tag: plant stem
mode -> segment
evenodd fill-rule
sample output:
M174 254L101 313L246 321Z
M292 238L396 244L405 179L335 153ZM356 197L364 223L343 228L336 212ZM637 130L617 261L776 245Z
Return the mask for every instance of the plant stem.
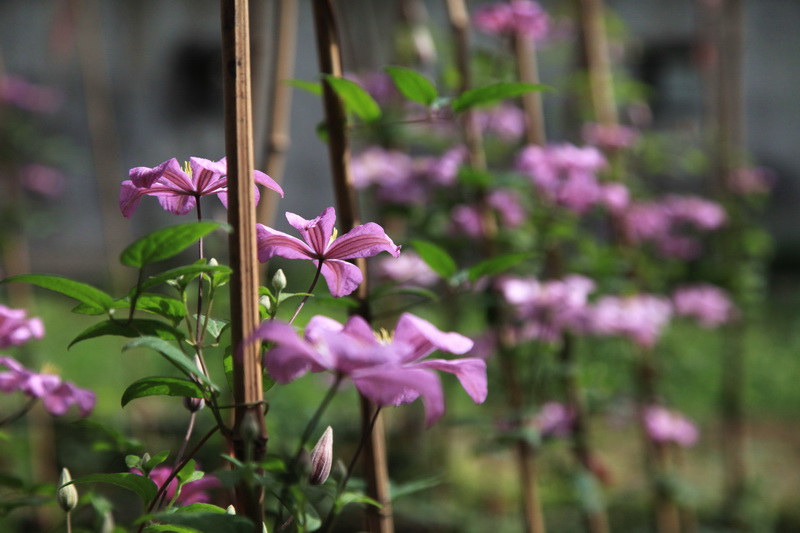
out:
M37 398L30 398L22 408L15 413L13 413L4 419L0 419L0 427L14 422L22 417L36 404Z
M344 478L338 483L337 490L337 494L343 493L355 468L355 466L362 452L370 450L369 442L372 438L373 432L376 426L381 420L380 414L381 408L377 407L369 419L368 423L362 426L362 434L357 448L348 466ZM320 529L321 533L328 533L333 526L338 515L338 511L336 507L336 501L329 512L322 527ZM363 396L361 401L368 401Z
M165 493L167 488L171 482L175 478L177 474L196 454L202 447L220 428L219 426L214 426L195 446L190 452L184 460L174 466L170 474L162 484L148 506L147 513L151 513L154 509L156 504ZM143 522L137 530L140 533L142 532L146 524ZM261 531L260 526L258 531Z
M319 263L314 277L306 294L303 298L289 321L289 324L292 324L297 317L304 306L310 297L319 279L324 261L321 259L317 262Z
M190 419L186 433L185 437L179 450L176 456L175 462L179 462L182 458L188 445L190 439L193 431L196 419L196 411L190 412Z

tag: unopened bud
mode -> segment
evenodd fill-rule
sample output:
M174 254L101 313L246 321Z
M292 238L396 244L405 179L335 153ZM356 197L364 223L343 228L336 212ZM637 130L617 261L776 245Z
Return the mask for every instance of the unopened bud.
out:
M208 265L211 266L218 266L219 264L216 258L210 258L208 261Z
M263 305L268 312L272 310L272 301L270 297L266 295L264 295L260 297L259 302L262 306Z
M74 484L66 485L72 481L72 479L67 468L63 468L59 479L57 493L57 500L60 507L67 513L73 510L78 505L78 493Z
M226 514L229 515L235 515L237 514L235 508L231 503L226 509Z
M321 485L326 481L330 474L332 465L333 449L333 433L332 429L329 425L312 450L310 458L311 464L311 472L308 479L312 485Z
M286 288L287 280L285 275L282 269L278 269L275 273L272 279L271 283L274 289L279 292Z
M115 529L115 522L111 511L106 511L103 516L103 519L101 529L101 533L114 533Z
M192 413L196 412L204 408L205 402L203 398L183 397L183 404L186 409Z

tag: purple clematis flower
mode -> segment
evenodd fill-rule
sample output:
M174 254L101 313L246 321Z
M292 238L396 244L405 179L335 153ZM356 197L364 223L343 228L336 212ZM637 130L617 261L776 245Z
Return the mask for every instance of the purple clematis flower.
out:
M321 261L321 272L327 283L333 297L345 296L353 292L364 279L360 269L345 260L376 255L382 251L386 251L395 257L399 256L400 246L395 245L378 224L370 223L358 226L338 238L334 237L334 224L336 217L334 208L328 207L314 220L307 220L293 213L287 212L286 217L290 224L300 232L302 240L260 224L257 225L258 258L262 263L277 255L289 259L310 259L317 264Z
M133 168L129 172L130 179L121 183L120 198L120 208L125 218L130 218L144 195L157 197L163 208L173 214L184 215L194 209L200 197L215 194L219 197L223 204L227 207L227 162L225 157L215 162L207 159L192 157L187 165L182 168L175 157L154 168L142 167ZM265 173L255 170L254 175L255 182L277 192L283 197L283 189ZM259 201L259 191L255 188L255 202Z
M265 322L256 333L256 337L276 344L265 356L265 365L272 377L279 383L287 383L309 372L329 371L341 376L349 377L361 394L381 406L407 404L422 396L426 412L426 422L429 427L445 414L444 397L441 382L434 369L455 374L464 389L476 403L482 403L487 395L486 362L477 358L465 358L453 360L437 359L422 360L437 349L456 354L464 354L472 348L473 341L457 333L440 331L430 323L406 312L399 319L393 336L390 340L387 335L377 336L363 318L354 315L343 325L325 316L315 316L307 325L304 338L300 338L293 327L285 323L273 321Z
M27 318L25 309L14 309L0 304L0 348L6 348L12 346L19 346L34 338L39 339L43 337L44 333L44 327L40 318Z
M39 398L48 412L55 416L63 416L72 405L77 405L81 417L88 416L94 407L96 400L95 393L86 389L82 389L54 374L36 373L26 368L13 358L6 356L0 356L0 366L5 366L8 370L0 372L0 392L8 393L19 391L32 398Z

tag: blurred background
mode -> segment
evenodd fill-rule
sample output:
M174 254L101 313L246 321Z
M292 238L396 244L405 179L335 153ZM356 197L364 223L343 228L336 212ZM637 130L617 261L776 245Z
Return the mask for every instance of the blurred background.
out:
M130 221L118 209L119 186L131 168L197 156L215 160L224 155L219 3L211 0L173 0L166 2L75 0L1 0L0 5L0 98L12 103L18 91L32 95L31 120L22 124L0 111L0 127L10 140L0 147L0 204L11 204L3 219L15 232L3 232L1 278L23 272L53 273L109 287L127 287L134 273L116 267L116 257L133 238L175 221L154 202L144 202ZM792 0L750 0L743 3L742 93L747 149L753 163L771 170L775 186L762 215L772 240L763 303L747 344L748 455L761 531L800 531L800 338L797 270L800 264L800 151L794 145L800 131L800 107L797 103L800 2ZM43 317L49 335L32 349L30 361L50 364L81 385L94 387L100 399L95 416L120 434L92 425L32 425L32 447L21 441L0 441L0 447L24 456L34 479L47 479L63 462L74 462L89 439L107 469L119 463L119 450L143 441L155 452L182 436L183 426L159 400L144 400L120 412L117 396L126 383L162 367L140 354L119 354L122 341L104 339L82 343L67 351L70 340L90 323L82 316L68 314L70 304L55 296L11 286L0 296ZM621 90L634 94L653 131L671 137L683 160L671 166L677 180L703 164L703 125L708 101L703 79L709 52L703 8L725 0L607 0L610 50ZM399 531L517 531L513 468L465 422L479 416L479 410L456 391L448 395L453 420L420 436L420 409L388 415L398 485L435 486L432 497L411 495L398 500ZM715 413L722 334L698 334L675 326L664 341L674 361L664 379L668 394L699 422L703 437L698 447L683 457L689 495L711 517L721 482ZM333 202L326 148L315 133L323 114L318 96L292 89L283 186L287 194L272 214L279 230L290 231L282 212L291 211L310 219ZM404 0L350 0L338 3L345 71L363 76L396 61L396 36L408 19ZM604 425L597 442L610 473L609 504L618 531L644 531L634 429ZM548 44L539 57L542 82L557 89L543 98L550 139L573 137L567 91L574 79L576 36L569 20L572 1L542 1L554 19L563 20L561 37ZM269 147L265 132L273 113L267 103L277 54L272 37L279 28L274 1L252 1L256 166L263 169ZM554 531L574 531L578 520L568 503L561 475L565 445L545 449L543 497ZM298 1L295 66L288 79L318 80L310 1ZM443 1L422 1L439 61L450 62L451 51ZM317 388L299 386L274 399L272 412L312 409L320 395ZM346 413L355 403L354 396L343 396L330 422L355 434L358 429ZM296 434L300 429L296 417L275 415L270 432ZM612 390L619 379L599 363L584 370L602 376L602 387ZM21 194L9 173L21 163L30 165ZM212 218L225 219L224 208L214 199L207 203ZM18 194L26 195L24 217L14 211ZM709 518L699 531L726 531ZM77 473L92 472L97 460L87 458ZM30 450L45 450L52 461L37 459ZM475 42L491 47L485 36L474 35ZM215 449L200 460L214 463ZM36 89L19 89L19 83L34 84Z

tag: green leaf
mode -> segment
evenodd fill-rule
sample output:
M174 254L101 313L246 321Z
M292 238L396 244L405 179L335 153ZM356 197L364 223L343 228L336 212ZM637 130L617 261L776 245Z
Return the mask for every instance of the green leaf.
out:
M120 336L128 338L140 337L145 335L172 340L182 339L184 336L181 332L172 326L158 320L148 319L140 319L136 318L128 322L121 322L108 320L100 322L89 327L77 335L69 344L68 349L74 345L82 341L103 336Z
M143 517L139 520L156 520L166 527L162 529L153 529L153 531L171 532L176 531L180 533L198 531L202 533L252 533L254 530L252 521L241 515L230 515L224 512L220 513L216 510L194 510L188 511L165 512Z
M165 461L168 457L170 452L169 450L165 450L161 452L150 458L144 466L149 473L153 468L154 468Z
M155 350L186 373L193 375L201 381L216 390L219 390L202 371L197 367L192 359L181 351L179 348L160 338L151 336L144 336L133 340L126 344L123 348L123 352L138 347L146 347Z
M222 332L230 325L229 321L211 318L206 319L205 315L200 315L199 320L205 325L207 320L206 332L210 335L215 339L218 339ZM198 321L198 315L193 315L194 319Z
M223 359L223 367L226 379L229 386L229 389L232 393L234 390L234 378L233 374L234 370L233 365L233 357L231 348L227 347L224 354Z
M112 308L114 299L106 293L87 284L58 276L42 274L23 274L4 279L1 283L14 282L23 282L30 283L49 290L60 293L64 295L79 301L88 308L103 314Z
M448 279L452 277L457 271L457 267L455 262L449 254L442 248L430 242L419 240L412 240L412 245L418 254L434 272L443 278Z
M187 312L185 304L179 300L161 295L152 293L140 294L136 301L136 309L147 312L159 315L171 320L177 322L184 318Z
M158 395L173 396L193 398L203 398L203 391L197 383L188 379L168 377L147 377L136 381L127 387L123 394L121 401L121 406L124 407L133 399Z
M458 113L474 107L489 105L505 99L518 97L530 92L537 92L551 89L547 85L534 84L519 82L499 82L465 91L452 102L452 108L454 112Z
M402 95L408 99L430 107L438 98L438 94L435 85L421 74L411 69L393 66L389 66L384 69L390 76L393 82Z
M144 291L152 287L183 276L195 277L201 274L228 274L232 273L232 269L228 266L222 265L195 264L174 268L148 278L141 284L140 290ZM135 286L128 294L133 295L136 290Z
M113 484L133 492L140 496L145 505L152 500L157 491L157 485L152 481L144 476L131 473L101 473L81 477L72 481L72 483L79 484L99 482Z
M363 120L369 122L380 118L381 114L380 108L371 95L355 82L344 78L336 77L332 75L326 75L325 78L329 85L337 94L341 99L347 111L354 113Z
M316 82L300 80L296 79L284 80L286 84L305 91L309 92L318 96L322 96L322 87L320 82Z
M201 530L187 526L181 526L173 524L168 525L164 524L153 524L155 525L148 526L142 531L145 533L205 533Z
M485 260L468 269L468 276L470 281L474 282L479 278L483 276L492 276L503 272L515 266L525 260L532 257L535 254L528 252L523 252L504 255Z
M125 249L121 254L120 261L123 265L139 268L174 256L190 246L206 235L222 227L230 227L226 224L213 221L205 221L182 224L160 229L136 241Z
M487 188L491 186L494 180L492 174L485 170L481 170L463 165L458 171L458 181L463 184L478 187Z

